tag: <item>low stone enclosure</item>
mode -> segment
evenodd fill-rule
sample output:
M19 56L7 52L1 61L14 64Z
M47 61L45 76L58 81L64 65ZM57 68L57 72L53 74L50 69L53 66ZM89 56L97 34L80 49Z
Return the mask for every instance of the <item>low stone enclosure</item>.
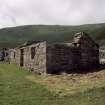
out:
M41 41L29 41L25 43L21 46L14 49L9 49L9 63L12 64L16 64L18 65L26 68L33 71L34 72L40 74L57 74L65 72L67 73L71 73L72 71L79 70L86 70L96 68L99 66L99 45L94 42L87 34L83 32L79 32L74 35L72 43L63 43L53 44L49 45L46 41L39 42Z

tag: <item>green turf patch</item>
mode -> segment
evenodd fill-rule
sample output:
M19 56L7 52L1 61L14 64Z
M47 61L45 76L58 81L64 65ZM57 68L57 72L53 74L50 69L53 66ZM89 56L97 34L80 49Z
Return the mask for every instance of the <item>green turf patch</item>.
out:
M29 77L33 75L34 74L30 73L26 70L14 65L4 64L6 63L0 63L0 105L105 105L105 88L102 84L99 84L103 86L101 86L97 88L87 89L87 91L79 92L71 95L71 94L66 95L61 97L53 92L49 91L43 84L36 82L30 80L25 77Z

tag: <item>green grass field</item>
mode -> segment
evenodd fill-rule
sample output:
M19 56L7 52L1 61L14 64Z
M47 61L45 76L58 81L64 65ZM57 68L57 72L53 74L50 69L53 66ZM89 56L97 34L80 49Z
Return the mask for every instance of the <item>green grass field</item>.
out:
M41 81L41 77L40 76L36 76L33 74L15 65L10 65L6 63L7 64L1 63L0 64L0 105L105 105L105 82L100 80L101 83L98 84L101 86L97 86L90 89L88 87L87 90L78 92L74 94L69 94L62 96L58 96L60 95L55 93L57 92L51 91L44 85L42 83L37 81L37 79L40 79ZM33 81L30 79L26 77L32 77L34 76L36 80L36 83L34 79ZM104 74L103 77L101 78L104 78ZM94 82L96 81L94 80L93 80ZM45 77L48 78L50 77ZM81 90L83 89L82 87ZM54 78L53 76L52 78ZM64 82L63 80L62 82ZM71 89L70 91L72 91Z

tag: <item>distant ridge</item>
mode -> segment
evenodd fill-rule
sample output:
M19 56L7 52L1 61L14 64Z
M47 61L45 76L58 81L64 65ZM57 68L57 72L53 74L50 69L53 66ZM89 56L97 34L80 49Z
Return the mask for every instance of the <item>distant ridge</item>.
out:
M39 40L37 41L41 40L45 40L49 42L49 43L64 42L70 42L72 38L74 33L81 31L83 31L87 33L97 42L101 45L105 45L105 23L101 23L99 24L88 24L77 26L72 26L56 25L27 25L23 26L11 27L0 29L0 48L4 47L8 48L15 47L25 42L26 41L31 40Z

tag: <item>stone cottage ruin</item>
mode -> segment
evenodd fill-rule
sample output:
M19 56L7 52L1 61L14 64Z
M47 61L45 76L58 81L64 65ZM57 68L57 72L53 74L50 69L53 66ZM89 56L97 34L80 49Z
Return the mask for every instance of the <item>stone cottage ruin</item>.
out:
M72 43L61 43L49 45L46 41L41 41L43 42L37 41L29 41L25 43L21 46L17 48L9 50L9 60L11 64L13 63L18 65L29 69L36 73L41 74L47 74L45 73L52 74L56 74L64 72L70 73L72 71L79 70L79 69L83 70L95 68L98 66L99 66L99 48L98 44L95 43L87 34L83 32L79 32L74 35Z

